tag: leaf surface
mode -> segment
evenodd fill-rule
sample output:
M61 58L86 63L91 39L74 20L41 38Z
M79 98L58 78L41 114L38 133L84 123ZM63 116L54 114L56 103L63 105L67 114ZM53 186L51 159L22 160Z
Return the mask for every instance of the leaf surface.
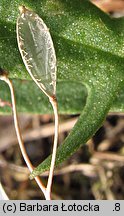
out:
M124 53L123 49L124 45L124 18L116 20L110 18L88 2L83 0L79 1L59 0L35 1L35 3L31 1L23 1L11 0L10 6L5 0L0 1L1 18L0 25L1 29L0 38L0 66L10 71L10 76L14 81L16 93L17 103L19 111L38 113L45 113L51 111L47 101L42 94L33 83L31 84L30 78L23 65L17 46L15 28L16 19L18 14L17 7L23 3L23 4L36 12L44 21L50 30L53 40L57 56L57 82L57 94L59 102L59 109L61 113L81 113L79 120L71 132L62 145L58 148L56 165L63 161L71 155L94 134L104 121L105 117L110 109L114 111L123 111L124 107L123 103L124 99L123 87L124 83ZM35 170L32 176L37 175L46 170L49 169L50 161L50 156ZM5 94L8 99L8 92L5 93L5 85L1 89L0 97ZM20 88L18 88L18 83L21 83Z

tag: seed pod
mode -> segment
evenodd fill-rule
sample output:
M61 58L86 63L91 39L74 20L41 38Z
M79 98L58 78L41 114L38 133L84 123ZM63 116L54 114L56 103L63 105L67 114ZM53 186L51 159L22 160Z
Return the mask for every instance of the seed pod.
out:
M20 52L26 68L33 79L43 92L48 96L54 96L56 93L56 57L54 48L51 36L49 32L49 30L46 25L43 21L38 15L24 7L25 6L20 6L20 15L17 20L17 39Z

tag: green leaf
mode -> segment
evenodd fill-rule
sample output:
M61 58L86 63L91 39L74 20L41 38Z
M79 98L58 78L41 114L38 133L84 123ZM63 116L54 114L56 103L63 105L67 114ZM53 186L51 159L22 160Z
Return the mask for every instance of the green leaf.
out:
M13 82L15 93L17 108L18 112L29 113L37 113L42 114L49 113L53 112L51 106L48 99L39 89L33 81L21 80L13 79ZM61 81L57 84L57 93L59 108L59 113L64 114L77 114L81 112L86 103L87 91L86 87L82 84L77 82ZM3 100L10 101L10 93L9 89L4 82L0 81L0 96ZM3 113L7 114L11 112L11 109L8 107L0 107L0 113ZM70 90L69 88L70 85Z
M124 55L123 48L124 42L124 19L111 19L88 2L83 0L78 1L60 0L52 0L34 1L36 2L28 1L11 0L9 6L6 0L2 0L0 3L1 16L0 23L1 30L0 39L0 46L1 50L0 55L0 66L10 71L10 78L14 79L14 84L16 92L17 103L19 111L39 113L51 112L50 106L45 98L40 91L30 80L30 78L23 65L17 46L15 28L16 19L18 14L17 9L19 5L23 4L38 13L50 29L54 44L57 56L58 68L57 75L58 79L57 88L57 94L59 102L59 109L61 113L79 113L83 110L77 123L63 144L58 148L57 155L56 165L63 161L72 154L93 135L103 122L106 115L110 109L116 111L124 110L124 106L122 102L124 99L124 94L122 89L124 82L124 63L123 59ZM50 156L40 165L36 168L31 177L33 177L48 169L50 164ZM5 90L4 84L1 84L1 93L2 100L5 94L7 99L9 99L8 94Z

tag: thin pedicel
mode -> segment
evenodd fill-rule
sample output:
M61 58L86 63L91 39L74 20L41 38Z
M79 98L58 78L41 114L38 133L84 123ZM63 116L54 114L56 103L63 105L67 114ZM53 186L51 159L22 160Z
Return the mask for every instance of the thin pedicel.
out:
M11 96L12 106L13 115L14 119L14 123L17 136L20 148L24 159L30 171L31 172L32 172L34 168L30 161L28 156L23 142L20 128L17 114L16 105L15 97L14 92L13 86L11 80L10 81L7 75L9 73L2 69L0 71L1 71L0 76L0 80L1 80L7 83L10 89ZM40 188L44 194L44 195L46 194L46 190L39 177L37 176L35 179Z
M32 11L29 10L23 6L18 7L20 11L20 15L17 20L17 38L19 50L26 68L31 77L37 85L44 93L49 99L50 102L53 108L55 119L55 131L53 149L51 163L46 190L44 195L47 200L51 200L51 188L52 184L53 174L55 163L56 154L58 139L58 113L56 93L56 57L54 48L51 36L49 32L49 30L44 22L37 14Z

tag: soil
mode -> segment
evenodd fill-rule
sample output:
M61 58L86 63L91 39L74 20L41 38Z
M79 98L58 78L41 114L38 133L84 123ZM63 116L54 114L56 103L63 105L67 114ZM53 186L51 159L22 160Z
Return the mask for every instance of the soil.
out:
M52 199L67 199L75 200L79 199L86 200L113 200L124 200L124 116L111 114L106 119L103 126L99 129L92 139L88 141L88 143L82 146L78 151L55 170L52 191ZM13 125L13 118L10 116L0 116L0 135L1 139L0 146L0 175L3 186L7 194L10 199L44 199L44 198L34 180L30 181L28 169L26 167L19 148ZM25 141L25 146L29 156L34 166L36 166L50 154L52 147L54 122L52 115L20 115L19 119L23 136ZM70 131L78 117L79 116L60 116L60 124L66 123L66 128L61 127L59 137L59 143L62 143ZM47 173L44 173L41 177L44 183L46 183L47 177ZM38 132L43 130L45 128L46 133L42 135Z

